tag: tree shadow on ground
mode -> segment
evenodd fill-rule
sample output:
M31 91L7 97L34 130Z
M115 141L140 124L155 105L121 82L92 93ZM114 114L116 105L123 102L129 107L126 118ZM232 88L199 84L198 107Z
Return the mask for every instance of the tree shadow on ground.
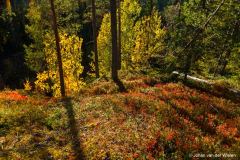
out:
M225 117L225 118L230 119L237 117L237 115L235 115L235 114L228 111L222 108L215 105L210 105L209 113L216 114L220 114Z
M169 103L172 107L179 115L184 117L190 120L191 121L197 126L201 129L201 131L205 133L206 134L214 135L221 134L217 132L215 127L213 127L208 124L204 121L203 120L199 120L194 117L185 109L179 107L173 103L169 101L168 100L168 105ZM225 137L225 143L234 143L235 141L235 140L229 137ZM222 112L218 112L215 114L225 114L225 112L221 113ZM206 111L204 115L208 114L209 112L210 111Z
M183 81L184 85L188 86L188 87L199 90L199 91L207 93L219 98L224 98L236 103L240 103L240 93L236 90L222 86L218 86L213 84L198 83L187 80L188 81Z
M76 160L84 160L85 158L85 157L81 148L81 143L79 137L79 131L76 124L75 115L71 98L65 98L63 102L64 102L64 106L67 112L68 122L68 126L70 131L69 135L71 140L72 148L72 149L74 152L74 156Z
M172 107L172 108L176 110L176 111L179 115L184 117L188 119L194 123L196 125L205 133L207 133L211 135L215 135L216 134L216 130L217 129L213 128L204 122L205 121L200 121L193 117L188 111L184 109L179 107L173 103L172 102L168 102Z

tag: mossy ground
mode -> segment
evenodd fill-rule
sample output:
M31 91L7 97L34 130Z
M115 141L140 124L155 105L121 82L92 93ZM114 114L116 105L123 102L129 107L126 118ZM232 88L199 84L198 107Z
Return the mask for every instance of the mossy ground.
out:
M0 159L20 159L24 160L31 159L77 159L84 156L85 159L102 159L109 157L112 159L195 159L190 156L198 153L209 154L222 154L227 153L239 156L240 150L240 103L211 95L211 94L187 87L181 83L162 83L146 78L138 78L123 81L128 93L119 93L116 85L112 82L102 81L93 84L82 90L80 94L64 101L58 99L41 96L33 94L29 95L19 91L4 91L0 93Z

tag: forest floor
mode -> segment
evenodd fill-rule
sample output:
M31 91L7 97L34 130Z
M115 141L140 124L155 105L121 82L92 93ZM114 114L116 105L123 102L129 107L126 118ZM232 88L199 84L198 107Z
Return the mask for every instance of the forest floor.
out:
M170 83L154 82L147 78L133 78L122 81L129 92L121 94L114 83L101 80L82 90L82 93L78 95L63 101L53 98L49 98L35 94L27 94L22 91L6 91L0 92L0 159L19 159L23 160L32 159L36 160L41 159L134 159L196 159L201 156L211 156L220 157L220 159L238 159L240 151L240 102L234 101L192 88L186 86L182 83Z

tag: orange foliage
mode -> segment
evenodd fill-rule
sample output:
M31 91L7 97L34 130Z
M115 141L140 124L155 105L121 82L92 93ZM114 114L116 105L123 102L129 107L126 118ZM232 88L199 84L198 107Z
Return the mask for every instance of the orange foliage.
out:
M171 141L173 140L175 136L175 132L171 131L173 132L171 132L166 136L166 140Z
M225 123L223 124L218 126L217 128L217 132L218 132L224 136L225 137L233 137L237 135L238 131L239 130L235 127L231 127Z
M28 99L28 97L20 94L19 93L15 91L10 91L12 92L4 92L0 94L0 99L10 100L17 101L23 101Z
M138 153L134 153L133 156L134 160L135 159L139 157L139 154Z

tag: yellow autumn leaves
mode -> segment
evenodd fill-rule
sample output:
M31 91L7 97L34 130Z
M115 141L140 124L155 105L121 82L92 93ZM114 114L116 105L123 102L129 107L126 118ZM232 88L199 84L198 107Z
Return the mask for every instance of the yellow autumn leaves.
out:
M161 17L158 11L155 8L150 15L141 17L141 7L137 0L126 0L122 2L121 15L121 39L122 47L121 45L122 61L122 70L138 70L144 67L148 66L148 59L155 54L159 54L164 48L164 37L166 33L165 29L162 28L161 21ZM98 38L98 45L100 65L100 73L103 75L109 73L111 64L111 44L110 21L110 15L106 13L103 19Z
M83 69L80 62L81 62L81 51L82 39L77 37L76 35L69 35L64 33L60 33L60 40L62 56L62 60L64 73L65 83L67 93L73 93L79 91L79 89L83 87L85 83L81 80L80 75L82 73ZM56 53L54 45L55 45L54 40L51 35L52 34L48 33L44 41L45 48L44 49L45 56L48 69L48 70L37 74L37 81L35 82L36 88L42 92L53 92L54 97L55 96L59 96L60 94L60 86L58 70Z

